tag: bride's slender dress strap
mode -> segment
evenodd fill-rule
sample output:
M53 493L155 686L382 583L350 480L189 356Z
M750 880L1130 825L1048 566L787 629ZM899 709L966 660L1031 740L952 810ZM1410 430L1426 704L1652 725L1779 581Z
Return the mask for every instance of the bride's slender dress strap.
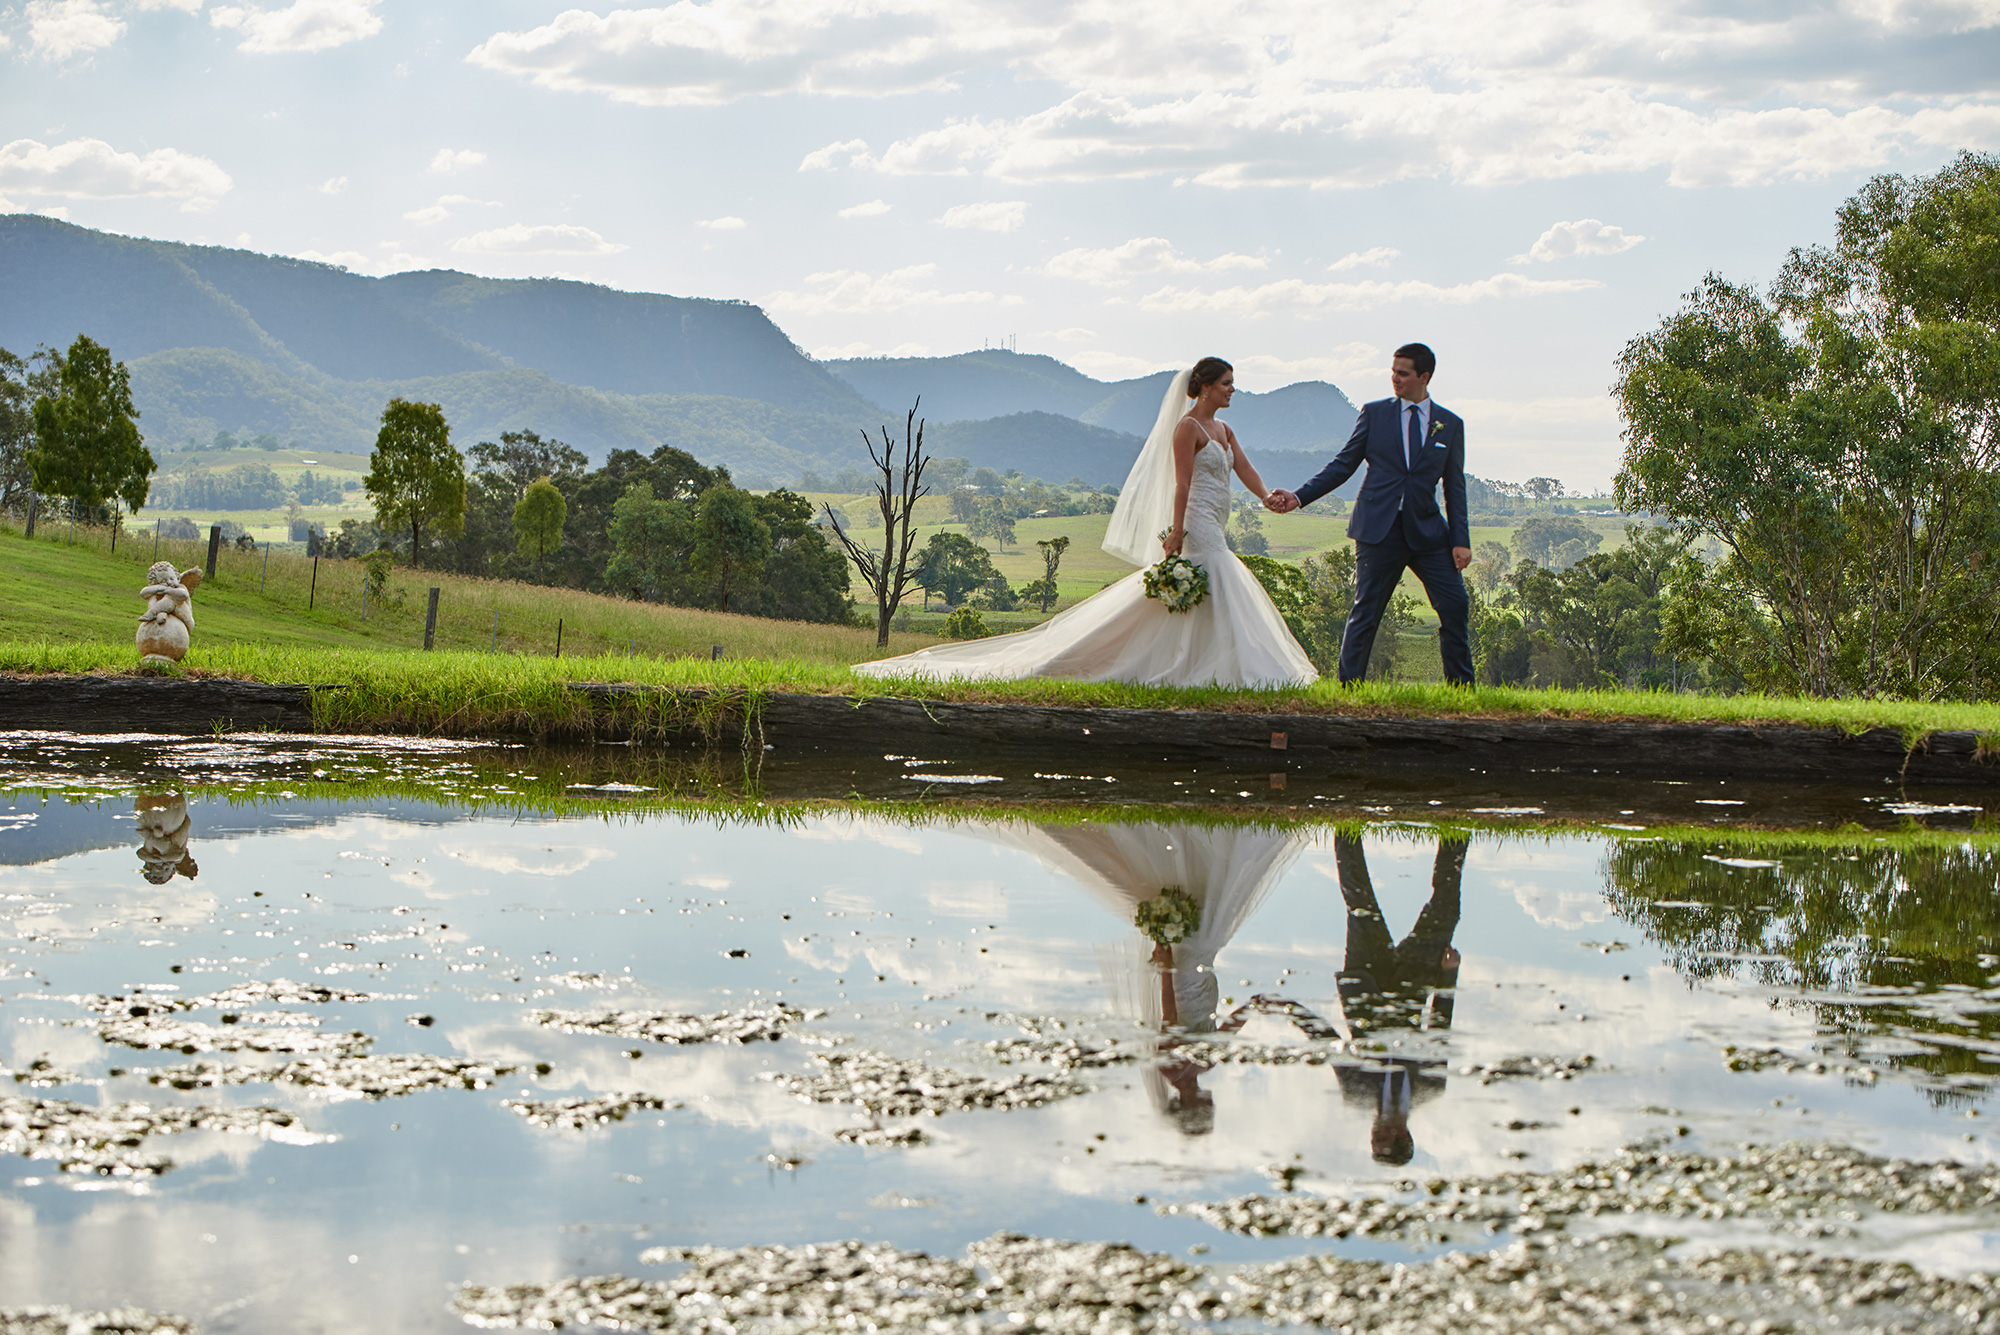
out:
M1215 437L1208 433L1201 423L1191 412L1182 419L1193 422L1202 433L1207 443L1216 443L1222 445L1226 452L1234 459L1234 449L1227 440L1217 441Z

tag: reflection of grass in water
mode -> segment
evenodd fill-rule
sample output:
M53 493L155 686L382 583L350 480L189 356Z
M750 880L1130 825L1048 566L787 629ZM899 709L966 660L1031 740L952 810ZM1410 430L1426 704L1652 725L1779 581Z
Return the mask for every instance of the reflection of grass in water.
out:
M728 706L740 715L745 694L788 692L1057 706L1315 714L1340 716L1625 719L1670 722L1778 722L1858 731L1879 726L1899 731L1912 742L1935 730L1970 730L2000 736L2000 704L1697 696L1635 691L1561 691L1505 687L1449 688L1434 682L1369 682L1347 690L1327 681L1299 689L1172 688L1045 679L1004 682L881 682L858 678L812 638L825 629L772 622L768 658L662 658L613 653L560 659L462 650L435 652L198 641L181 670L202 675L280 683L339 684L345 689L315 695L315 722L322 731L412 732L462 736L590 732L594 708L625 711L624 722L640 727L673 725L704 706L665 693L596 704L567 688L571 682L616 682L681 691L726 692L738 698ZM0 673L126 673L134 669L130 642L0 640Z

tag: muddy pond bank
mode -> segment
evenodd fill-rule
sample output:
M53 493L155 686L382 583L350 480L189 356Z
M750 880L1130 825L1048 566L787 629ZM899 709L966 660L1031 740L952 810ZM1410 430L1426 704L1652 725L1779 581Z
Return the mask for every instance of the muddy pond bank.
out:
M831 765L919 748L968 760L991 756L1041 761L1046 769L1198 765L1271 775L1356 774L1513 779L1533 775L1661 780L1729 779L1806 784L1948 785L1975 790L2000 785L2000 755L1990 738L1970 731L1937 731L1914 738L1887 727L1855 732L1806 726L1540 718L1433 718L1061 707L877 697L659 689L610 683L573 683L559 715L519 717L505 735L547 742L629 742L672 749L768 753L781 762L814 757ZM224 680L81 676L0 676L0 728L106 734L137 732L190 735L252 731L313 732L317 699L344 688ZM392 734L410 730L387 719L358 731ZM467 735L445 723L428 735Z

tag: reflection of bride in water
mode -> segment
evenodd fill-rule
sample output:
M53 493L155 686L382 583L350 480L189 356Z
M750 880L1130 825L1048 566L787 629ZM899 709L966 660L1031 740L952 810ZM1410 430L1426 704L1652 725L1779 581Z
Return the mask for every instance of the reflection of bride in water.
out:
M1027 840L1040 860L1083 884L1123 921L1135 925L1107 969L1119 1011L1138 1020L1153 1037L1153 1054L1142 1069L1152 1103L1187 1135L1208 1134L1214 1126L1213 1096L1198 1083L1210 1066L1180 1051L1194 1036L1235 1032L1257 1013L1285 1019L1310 1039L1342 1038L1342 1030L1292 999L1259 994L1221 1016L1216 958L1313 836L1309 830L1150 824L1033 828ZM1372 1044L1387 1043L1398 1030L1441 1031L1449 1026L1460 958L1452 940L1460 914L1460 885L1468 844L1462 835L1443 834L1435 856L1430 898L1400 942L1393 936L1375 895L1359 835L1343 832L1335 837L1336 870L1346 913L1346 946L1337 989L1347 1038ZM1443 1090L1442 1061L1427 1056L1347 1062L1335 1067L1345 1103L1371 1113L1370 1150L1379 1163L1402 1164L1414 1157L1410 1112Z
M1155 1105L1189 1135L1213 1130L1213 1097L1197 1083L1208 1065L1175 1055L1187 1036L1241 1027L1248 1010L1220 1019L1216 957L1297 857L1310 836L1305 830L1146 823L1065 827L1035 827L1030 841L1034 853L1051 867L1079 881L1126 924L1136 923L1142 906L1182 896L1186 913L1148 913L1148 918L1181 919L1179 927L1155 932L1172 940L1147 940L1134 930L1108 963L1117 1008L1155 1034L1156 1057L1144 1065L1144 1083Z

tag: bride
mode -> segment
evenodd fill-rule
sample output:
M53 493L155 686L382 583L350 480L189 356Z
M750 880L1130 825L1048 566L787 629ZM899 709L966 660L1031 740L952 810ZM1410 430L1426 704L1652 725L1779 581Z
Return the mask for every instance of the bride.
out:
M1312 682L1318 675L1253 573L1230 551L1225 538L1233 472L1261 501L1269 492L1228 426L1215 417L1234 397L1233 367L1212 356L1173 377L1155 424L1126 481L1102 545L1107 553L1142 567L1176 552L1208 571L1208 597L1187 612L1173 613L1145 595L1143 569L1027 631L941 646L854 666L855 673L873 677L909 676L936 679L1014 679L1038 676L1176 686L1278 687Z

